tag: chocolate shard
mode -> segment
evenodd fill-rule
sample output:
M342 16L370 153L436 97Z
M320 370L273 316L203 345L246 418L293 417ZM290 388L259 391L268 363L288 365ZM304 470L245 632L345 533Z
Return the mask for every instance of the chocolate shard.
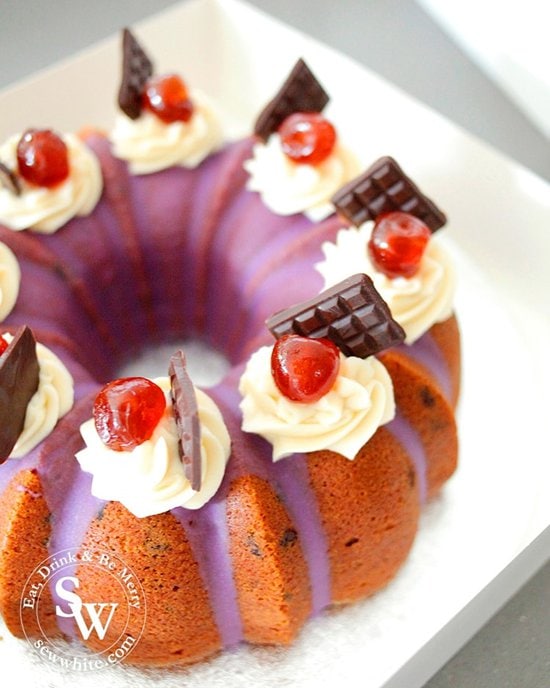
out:
M180 350L171 357L169 365L169 373L171 384L171 393L178 434L180 457L184 466L184 471L191 484L193 490L199 491L201 487L201 433L197 401L194 386L187 372L185 354Z
M23 429L28 404L38 387L39 381L39 365L36 350L36 342L30 327L24 326L18 329L13 339L0 358L0 463L4 462L10 455Z
M328 95L302 58L300 58L294 66L289 75L275 96L265 107L256 120L254 134L262 140L266 142L270 135L276 131L285 118L296 112L321 112L329 101Z
M16 196L19 196L21 193L21 186L19 180L14 172L5 165L4 163L0 162L0 186L3 186Z
M145 83L153 73L153 64L128 28L123 29L122 48L123 58L121 83L118 95L118 103L121 110L131 119L137 119L141 113L142 105L142 94Z
M405 337L405 333L401 326L393 319L389 308L376 289L372 281L367 275L359 273L320 293L317 297L279 312L266 321L267 327L277 339L287 334L295 334L316 338L327 338L337 345L346 356L353 356L364 358L401 343Z
M446 223L446 216L428 197L424 195L393 158L387 156L379 159L362 174L347 184L333 196L332 201L338 212L352 224L358 226L369 220L375 220L380 214L392 211L402 211L413 215L420 219L434 232Z

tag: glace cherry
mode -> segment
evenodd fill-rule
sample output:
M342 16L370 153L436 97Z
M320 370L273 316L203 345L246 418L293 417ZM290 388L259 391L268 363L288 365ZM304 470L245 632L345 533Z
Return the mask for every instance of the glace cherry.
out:
M271 359L271 370L275 384L284 396L293 401L309 403L317 401L331 389L335 382L338 374L340 362L339 348L330 340L321 338L317 339L290 334L284 336L277 340L273 348Z
M0 356L5 352L9 345L9 343L3 338L5 337L0 336Z
M19 173L24 179L32 184L50 188L64 181L69 176L69 165L67 145L54 131L47 129L28 129L23 135L18 143L16 153Z
M408 278L414 276L418 270L427 244L431 236L431 231L423 221L413 215L399 211L382 214L376 219L371 237L368 243L368 250L371 261L377 269L391 278L402 276Z
M115 451L130 451L150 438L162 416L166 406L165 395L161 388L152 381L142 377L128 377L115 380L105 385L96 398L93 409L93 416L97 432L104 444Z
M333 149L336 141L336 131L332 124L319 113L296 112L290 115L283 121L278 130L283 152L294 162L315 165L319 164L329 156Z
M175 74L168 74L150 78L145 85L143 95L143 105L152 112L164 122L169 124L178 121L188 122L193 113L193 104L189 97L187 87L181 78Z

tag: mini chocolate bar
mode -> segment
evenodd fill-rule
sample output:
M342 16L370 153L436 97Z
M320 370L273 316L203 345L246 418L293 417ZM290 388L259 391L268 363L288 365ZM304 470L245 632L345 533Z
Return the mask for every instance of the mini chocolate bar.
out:
M254 129L254 134L265 142L272 133L276 132L283 121L290 115L296 112L321 112L329 101L329 96L324 90L303 59L300 58L293 68L288 77L276 95L266 106L257 119Z
M383 157L379 159L362 174L347 184L333 196L332 201L338 212L352 224L358 226L369 220L375 220L380 214L395 211L402 211L413 215L420 219L434 232L446 223L446 216L428 197L424 195L392 157Z
M122 49L123 55L122 78L118 96L118 103L121 110L131 119L138 119L142 109L142 93L146 82L153 74L153 65L129 29L125 28L123 32L123 40Z
M21 188L19 180L14 172L7 167L4 163L0 162L0 185L7 189L12 193L18 197L21 193Z
M405 337L405 333L401 326L392 318L389 308L376 289L371 279L366 274L356 274L319 294L317 297L279 312L266 321L266 325L276 339L292 333L315 338L327 338L336 344L345 355L364 358L401 343Z
M36 342L29 326L22 326L16 333L12 341L0 357L0 464L8 458L21 434L24 426L27 407L39 384L39 365L36 350Z
M169 374L171 385L171 394L178 433L178 446L185 473L191 484L193 490L199 491L201 486L201 433L195 389L187 371L185 355L182 351L178 351L170 358L169 369Z

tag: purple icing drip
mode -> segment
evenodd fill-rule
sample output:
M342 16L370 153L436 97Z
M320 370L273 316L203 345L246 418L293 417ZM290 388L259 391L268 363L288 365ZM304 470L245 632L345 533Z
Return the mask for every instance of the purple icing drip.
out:
M302 454L297 454L279 461L273 465L273 474L282 494L283 502L287 507L298 533L300 542L308 567L311 586L312 606L312 615L317 615L331 603L331 592L330 569L328 557L328 548L325 534L322 528L318 506L310 486L306 461L306 457Z
M0 492L2 494L16 474L23 470L35 468L36 460L35 452L30 452L27 456L21 459L9 459L2 464L1 463L0 476Z
M426 333L419 339L411 345L406 347L405 353L422 365L430 372L437 381L446 399L450 402L452 397L451 386L452 388L449 368L439 348L430 334Z
M57 432L53 434L45 441L37 467L41 478L45 499L52 515L50 540L48 546L50 557L69 549L74 555L80 551L85 535L91 523L100 511L104 503L91 495L91 475L83 472L74 457L75 453L82 448L83 442L78 431L73 431L89 417L94 393L84 396L83 392L89 388L89 383L83 382L76 385L76 394L81 400L60 423ZM60 631L74 637L78 636L73 618L56 617ZM54 603L64 608L66 604L56 596L53 577L50 588ZM63 568L63 575L75 576L77 565L71 565Z
M236 592L229 553L229 537L226 519L226 503L224 499L214 498L197 512L180 508L171 511L184 527L194 553L198 561L200 572L209 594L211 603L223 646L227 647L237 645L243 637L242 625L236 597Z
M49 548L50 555L66 550L76 553L81 551L81 546L87 531L105 503L91 495L91 476L79 470L67 493L53 525ZM79 637L77 631L74 619L57 616L58 626L62 632L72 637ZM53 578L50 590L54 604L59 604L64 610L67 604L59 598L55 591ZM64 576L72 576L76 575L77 564L64 567Z
M309 573L312 601L312 615L318 614L331 603L330 567L328 557L328 549L315 496L309 485L309 480L306 455L297 454L274 463L271 454L271 445L259 436L244 434L247 444L244 450L237 449L238 457L242 462L231 461L228 469L225 483L228 484L242 469L267 480L276 488L296 528ZM237 409L240 400L235 383L216 387L212 392L223 411L226 422L241 423L240 415L229 409ZM229 373L227 382L240 379L242 367ZM231 414L234 418L227 418Z
M389 424L385 426L391 433L403 446L409 455L413 462L418 482L419 494L420 503L425 503L427 496L427 462L423 446L419 435L398 410L395 417Z

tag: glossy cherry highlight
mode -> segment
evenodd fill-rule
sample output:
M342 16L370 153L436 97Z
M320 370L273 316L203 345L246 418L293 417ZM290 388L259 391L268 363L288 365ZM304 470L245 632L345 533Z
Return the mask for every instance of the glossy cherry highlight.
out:
M317 339L290 334L284 336L277 340L273 348L271 359L271 369L274 381L280 392L290 400L305 403L315 402L321 398L333 387L338 374L340 362L340 353L338 347L330 340L321 338Z
M54 131L47 129L30 129L25 131L18 143L16 152L19 174L28 182L35 185L51 188L64 181L69 175L68 149L64 141Z
M7 341L3 338L5 337L0 336L0 356L5 352L9 345Z
M371 238L368 243L368 251L371 261L377 269L391 278L402 276L408 278L414 276L419 269L421 260L428 242L431 236L431 231L423 221L413 215L399 211L382 214L375 222Z
M150 438L165 410L166 402L164 393L160 387L150 380L142 377L128 377L115 380L104 386L97 396L93 408L93 416L97 432L104 444L115 451L130 451Z
M184 81L177 74L168 74L150 78L145 85L143 95L143 106L152 112L164 122L168 124L179 121L186 122L191 118L194 108Z
M325 160L333 150L336 140L336 131L332 124L319 113L298 112L289 116L283 121L278 130L283 151L293 162L316 165Z

